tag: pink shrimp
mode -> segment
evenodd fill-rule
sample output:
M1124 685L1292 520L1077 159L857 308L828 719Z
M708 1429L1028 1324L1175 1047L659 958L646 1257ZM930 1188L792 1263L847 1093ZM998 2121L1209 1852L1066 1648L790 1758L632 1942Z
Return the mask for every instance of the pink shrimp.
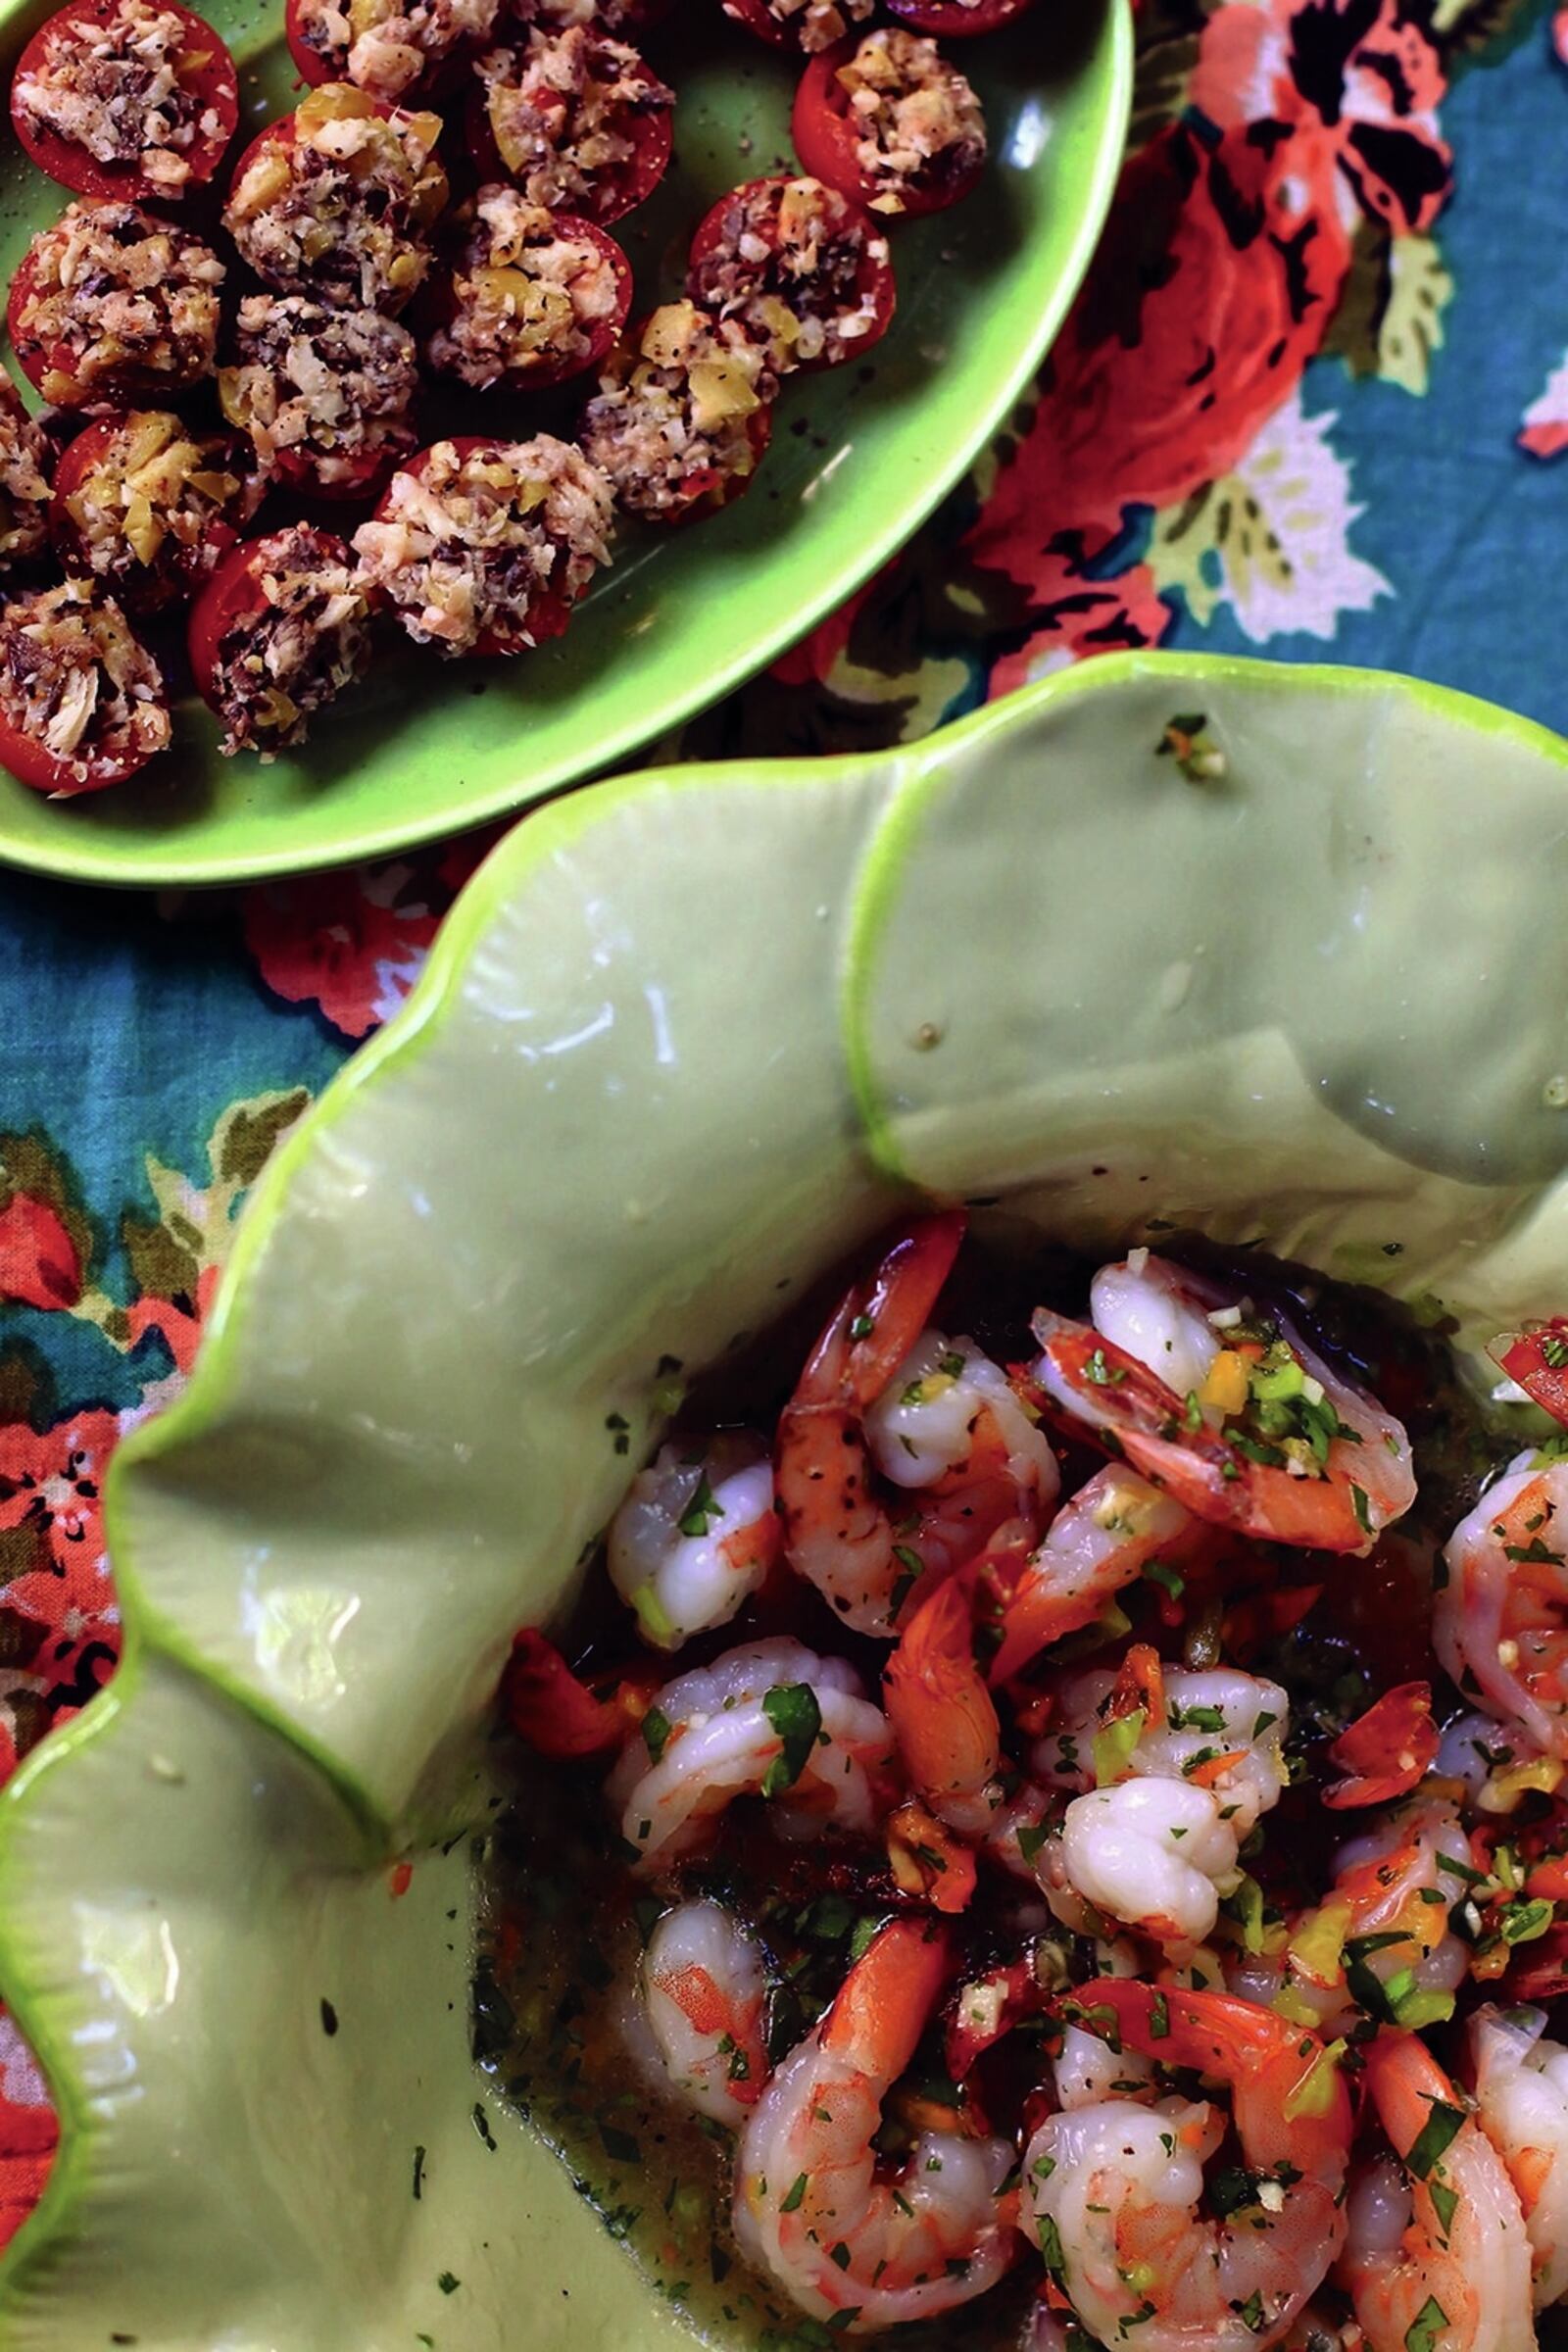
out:
M1076 1423L1100 1433L1142 1471L1202 1519L1276 1542L1360 1555L1370 1552L1381 1530L1408 1510L1416 1495L1409 1442L1402 1425L1369 1396L1335 1374L1276 1313L1247 1323L1237 1296L1141 1251L1123 1265L1102 1269L1092 1288L1093 1328L1041 1308L1032 1325L1044 1352L1033 1373L1043 1393Z
M907 1918L884 1927L850 1972L825 2017L780 2066L741 2133L737 2154L733 2224L743 2252L782 2285L797 2305L837 2331L867 2332L953 2309L987 2291L1007 2269L1016 2252L1015 2196L1001 2193L1012 2160L1007 2141L925 2132L898 2171L879 2165L873 2142L885 2096L910 2061L951 1971L950 1952L941 1934Z
M716 1901L702 1898L668 1911L654 1927L639 1970L639 1987L650 2032L672 2087L693 2107L719 2122L736 2126L761 2095L768 2073L763 2031L766 1989L761 1954L754 1937Z
M1455 1531L1445 1550L1446 1580L1434 1596L1433 1641L1439 1656L1461 1690L1474 1694L1493 1719L1517 1728L1539 1752L1568 1758L1568 1462L1526 1452L1512 1461Z
M1051 1447L1033 1427L1003 1375L966 1341L948 1344L925 1328L963 1236L964 1217L954 1211L918 1222L887 1252L871 1281L852 1288L824 1330L779 1421L774 1469L786 1558L856 1631L887 1636L919 1580L946 1575L978 1552L1001 1524L1021 1514L1031 1521L1054 1498L1058 1474ZM919 1437L898 1426L882 1429L883 1474L879 1480L867 1419L898 1383L897 1409L917 1419ZM903 1513L889 1506L895 1487L905 1494ZM921 1482L899 1475L906 1462Z
M1044 1647L1095 1622L1107 1611L1116 1593L1157 1559L1171 1565L1188 1558L1208 1539L1201 1520L1133 1471L1113 1463L1093 1476L1056 1511L1041 1543L1011 1573L1000 1618L1002 1638L988 1671L994 1687L1009 1681Z
M1387 2030L1367 2051L1365 2080L1370 2100L1398 2163L1378 2162L1363 2172L1351 2201L1350 2243L1341 2268L1371 2352L1524 2352L1533 2342L1531 2248L1519 2196L1498 2154L1422 2041L1414 2034Z
M1351 2134L1350 2102L1334 2059L1316 2035L1229 1995L1102 1977L1074 1994L1072 2014L1112 2044L1165 2067L1194 2070L1230 2087L1233 2124L1250 2182L1250 2201L1215 2219L1200 2212L1204 2165L1223 2139L1222 2120L1208 2100L1105 2098L1053 2116L1036 2132L1024 2158L1024 2181L1047 2265L1093 2338L1108 2344L1134 2343L1147 2352L1252 2352L1277 2344L1321 2281L1345 2234L1341 2204Z

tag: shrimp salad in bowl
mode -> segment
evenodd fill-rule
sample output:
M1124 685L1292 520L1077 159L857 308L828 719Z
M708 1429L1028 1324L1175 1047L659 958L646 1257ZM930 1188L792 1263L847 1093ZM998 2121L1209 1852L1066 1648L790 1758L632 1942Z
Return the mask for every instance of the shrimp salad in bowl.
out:
M920 2346L974 2340L1035 2352L1522 2352L1567 2340L1568 2103L1568 1437L1498 1437L1435 1334L1386 1304L1247 1250L1135 1248L1114 1263L999 1259L951 1212L918 1217L871 1256L819 1328L785 1331L678 1398L670 1436L631 1478L569 1625L519 1631L501 1694L514 1796L489 1842L474 2015L476 2053L569 2163L576 2188L709 2339L793 2349L902 2328ZM1568 1417L1568 1334L1508 1335L1499 1400Z

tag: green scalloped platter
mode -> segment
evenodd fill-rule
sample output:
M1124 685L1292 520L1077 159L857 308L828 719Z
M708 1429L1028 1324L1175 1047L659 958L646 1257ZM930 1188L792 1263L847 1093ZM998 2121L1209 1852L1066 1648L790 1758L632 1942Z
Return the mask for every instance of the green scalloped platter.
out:
M217 725L189 691L177 705L175 750L122 789L57 804L0 774L0 860L76 878L127 884L205 883L276 874L379 854L499 816L628 757L772 660L887 560L980 453L1027 385L1084 273L1115 181L1129 106L1131 37L1125 0L1043 0L1009 32L966 44L963 62L983 95L994 153L981 189L952 213L895 230L900 308L891 335L865 362L787 387L767 460L751 493L729 512L687 530L630 533L563 640L513 663L442 664L432 653L393 647L368 686L317 725L304 752L268 765L219 756ZM798 66L723 19L713 0L686 0L649 52L677 87L675 163L658 196L617 229L636 268L640 307L677 290L691 229L710 202L736 179L795 167L786 125ZM213 0L208 12L239 59L243 107L252 127L292 104L291 69L281 37L282 0ZM27 238L65 200L26 161L7 127L0 148L0 264L8 281ZM569 429L575 393L484 401L483 430ZM0 10L0 64L8 67L46 10L33 0L12 0Z
M0 2265L0 2352L672 2352L697 2340L467 2054L471 1831L488 1820L485 1726L514 1626L549 1620L668 1409L666 1360L708 1366L916 1200L986 1197L991 1237L1130 1243L1160 1219L1274 1249L1452 1316L1462 1348L1561 1300L1568 1265L1568 1120L1563 1112L1568 744L1463 698L1374 675L1134 654L1067 672L912 749L858 760L665 771L587 790L535 814L497 849L451 914L415 997L282 1145L256 1191L183 1400L125 1440L109 1482L109 1533L129 1645L111 1690L39 1748L0 1795L0 1984L55 2084L66 2135L44 2201ZM1194 783L1158 749L1171 716L1202 710L1224 770ZM984 2342L978 2307L939 2340ZM412 1891L395 1899L388 1862L413 1858Z

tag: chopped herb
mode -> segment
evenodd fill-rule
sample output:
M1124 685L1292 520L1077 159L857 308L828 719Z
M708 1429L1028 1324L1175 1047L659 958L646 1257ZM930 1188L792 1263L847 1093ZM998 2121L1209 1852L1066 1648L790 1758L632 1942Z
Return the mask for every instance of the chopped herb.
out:
M1438 2217L1441 2230L1446 2239L1449 2235L1453 2220L1459 2201L1458 2192L1439 2180L1434 2180L1429 2185L1429 2194Z
M762 1708L769 1724L782 1742L781 1751L768 1766L761 1788L763 1797L774 1797L794 1786L804 1769L821 1731L821 1713L814 1691L806 1683L771 1687L762 1696Z
M956 1350L950 1350L940 1357L938 1367L939 1372L956 1381L961 1377L965 1368L965 1358Z
M490 2152L496 2152L497 2143L482 2102L475 2102L472 2109L472 2118L476 2132Z
M1448 2318L1446 2313L1434 2297L1428 2296L1403 2337L1406 2352L1435 2352L1441 2332L1448 2326Z
M1467 2119L1462 2110L1438 2098L1431 2098L1429 2117L1403 2159L1406 2170L1415 2178L1425 2181Z
M1030 2168L1032 2177L1043 2183L1051 2178L1056 2168L1055 2160L1048 2155L1042 2155Z
M436 2282L439 2289L444 2295L450 2295L455 2292L461 2283L460 2279L449 2271L445 2271L438 2276Z
M413 2180L413 2196L416 2201L422 2200L422 2185L426 2149L423 2144L416 2144L414 2153Z
M1163 1992L1156 1992L1152 1995L1149 2008L1148 2030L1152 2037L1167 2037L1170 2030L1167 1998Z
M1168 1710L1168 1722L1171 1729L1193 1729L1207 1733L1221 1733L1226 1728L1222 1710L1213 1705L1196 1705L1185 1708L1172 1704Z
M1513 1945L1536 1939L1546 1932L1554 1917L1553 1904L1544 1900L1531 1901L1519 1899L1508 1903L1499 1914L1498 1923L1504 1942Z
M1130 1765L1148 1719L1146 1709L1140 1707L1119 1718L1095 1735L1092 1745L1094 1769L1097 1787L1105 1788L1119 1781Z
M700 1473L695 1495L677 1523L681 1535L694 1540L706 1537L712 1521L725 1515L723 1507L716 1502L705 1470Z
M874 1318L861 1311L853 1317L848 1327L848 1336L851 1341L860 1341L870 1337L875 1327Z
M1189 1431L1196 1432L1202 1428L1202 1413L1200 1399L1197 1391L1188 1391L1185 1400L1184 1420Z
M1563 1564L1565 1555L1548 1547L1539 1536L1533 1536L1528 1545L1504 1544L1503 1549L1505 1558L1516 1564Z
M320 2020L323 2032L329 2037L334 2036L338 2030L338 2016L331 2001L323 1997L319 2004Z
M850 1955L852 1963L863 1957L880 1929L881 1921L877 1916L868 1914L861 1917L857 1924L850 1941Z
M1128 1374L1124 1368L1112 1366L1107 1359L1102 1347L1097 1347L1083 1365L1084 1379L1093 1385L1102 1387L1119 1385L1125 1382Z
M848 2245L841 2241L829 2249L829 2257L840 2270L848 2270L852 2258Z
M1261 2332L1266 2323L1260 2291L1255 2288L1244 2302L1233 2306L1246 2327L1254 2333Z
M1048 1830L1045 1824L1031 1825L1021 1825L1015 1835L1020 1854L1026 1866L1032 1869L1042 1847L1047 1840Z
M1250 1739L1254 1741L1258 1740L1264 1731L1273 1726L1278 1719L1276 1714L1265 1710L1257 1715L1251 1728Z
M1258 2202L1256 2183L1250 2172L1241 2167L1230 2166L1217 2169L1208 2181L1208 2194L1215 2214L1222 2219Z
M1348 1490L1357 1523L1363 1532L1369 1535L1374 1533L1368 1500L1365 1491L1354 1482L1350 1482Z
M896 2208L906 2218L913 2218L914 2210L912 2205L896 2187L892 2192L892 2200Z
M797 2177L780 2204L780 2211L785 2214L791 2214L798 2210L804 2199L808 2183L808 2175L803 2171Z
M894 1556L900 1563L901 1573L894 1585L890 1602L890 1618L896 1621L909 1592L924 1573L924 1565L918 1553L908 1546L896 1544L893 1547Z
M641 2148L637 2139L617 2127L601 2118L598 2123L599 2134L607 2154L612 2161L629 2165L641 2162Z
M1065 2258L1056 2223L1051 2216L1041 2216L1036 2225L1042 2256L1047 2272L1063 2280L1066 2275Z
M660 1762L673 1727L664 1712L656 1704L649 1708L642 1721L642 1732L651 1760L656 1764Z
M1161 1586L1173 1599L1181 1597L1186 1588L1186 1580L1179 1572L1156 1557L1145 1563L1142 1572L1143 1577Z

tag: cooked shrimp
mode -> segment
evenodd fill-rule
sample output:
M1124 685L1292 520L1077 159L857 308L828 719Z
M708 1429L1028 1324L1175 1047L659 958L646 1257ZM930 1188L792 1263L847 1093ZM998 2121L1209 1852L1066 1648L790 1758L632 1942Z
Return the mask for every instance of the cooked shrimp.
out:
M903 1760L917 1790L942 1820L964 1835L983 1836L991 1827L1000 1801L1001 1733L996 1708L973 1655L973 1590L966 1571L939 1587L916 1608L887 1665L883 1696Z
M1039 1308L1032 1326L1043 1352L1032 1373L1042 1393L1076 1423L1104 1434L1137 1468L1200 1518L1286 1544L1361 1554L1371 1551L1379 1531L1408 1510L1416 1495L1409 1443L1404 1427L1368 1395L1338 1376L1274 1311L1263 1318L1219 1286L1141 1251L1122 1265L1102 1270L1091 1289L1093 1327Z
M910 1919L887 1924L853 1967L823 2020L782 2063L745 2127L737 2150L734 2224L741 2250L781 2284L799 2306L839 2332L867 2332L955 2308L987 2291L1007 2268L1015 2252L1014 2200L1000 2193L1012 2160L1007 2141L926 2132L898 2170L880 2166L873 2143L886 2094L908 2065L950 1972L946 1942Z
M1483 1814L1496 1816L1512 1813L1528 1793L1556 1794L1568 1770L1562 1757L1544 1755L1516 1731L1503 1729L1494 1716L1471 1710L1453 1719L1443 1731L1436 1762L1439 1775L1462 1783L1472 1804Z
M1434 1595L1433 1645L1457 1686L1497 1721L1520 1732L1538 1751L1568 1758L1568 1459L1546 1459L1531 1450L1515 1457L1460 1524L1445 1548L1446 1582Z
M1001 1615L1002 1640L988 1673L994 1686L1011 1680L1043 1647L1093 1623L1108 1610L1117 1592L1156 1561L1172 1565L1188 1557L1207 1537L1201 1522L1136 1473L1114 1463L1092 1476L1056 1512L1040 1543L1014 1574Z
M1351 2199L1349 2240L1342 2270L1371 2352L1524 2352L1532 2344L1531 2253L1519 2197L1495 2149L1460 2102L1452 2084L1415 2034L1386 2031L1366 2053L1366 2087L1398 2165L1380 2162L1364 2171Z
M640 1964L639 1987L654 2042L673 2087L695 2109L720 2123L737 2127L763 2092L768 2069L763 2032L766 1986L761 1955L754 1937L716 1901L699 1900L680 1905L657 1922Z
M1113 2043L1164 2066L1196 2070L1230 2086L1234 2127L1251 2187L1250 2201L1216 2219L1200 2212L1204 2165L1223 2139L1223 2118L1212 2102L1172 2097L1152 2106L1117 2097L1051 2117L1034 2134L1024 2158L1024 2184L1047 2264L1091 2335L1107 2344L1135 2343L1147 2352L1250 2352L1275 2344L1322 2280L1345 2233L1340 2207L1350 2136L1350 2103L1333 2060L1315 2035L1227 1995L1100 1979L1074 1996L1075 2013Z
M1184 1782L1151 1779L1128 1780L1076 1797L1067 1805L1059 1841L1040 1849L1049 1874L1042 1882L1057 1918L1083 1932L1098 1932L1096 1919L1082 1913L1081 1904L1153 1938L1175 1956L1204 1942L1217 1922L1220 1901L1241 1886L1240 1837L1212 1792Z
M643 1721L642 1736L628 1742L606 1787L624 1838L645 1874L666 1867L698 1847L716 1816L743 1793L765 1795L774 1835L794 1840L814 1837L831 1825L854 1835L869 1834L880 1811L872 1783L892 1754L892 1738L884 1716L866 1699L858 1674L844 1660L822 1658L792 1640L779 1639L735 1648L707 1666L678 1677L657 1693Z
M1033 1525L1041 1500L1054 1498L1055 1459L1013 1405L1003 1407L995 1383L979 1377L979 1350L964 1353L962 1372L907 1372L939 1338L924 1328L961 1242L965 1220L953 1212L921 1221L888 1251L873 1278L850 1291L822 1334L779 1423L774 1466L786 1556L851 1627L870 1635L890 1635L906 1598L925 1575L944 1576L979 1552L1000 1525L1021 1515ZM868 1417L886 1399L877 1432L879 1457L939 1474L896 1514L875 1492ZM912 1455L900 1446L900 1416L919 1429Z
M1475 2012L1468 2024L1480 2126L1504 2163L1521 2202L1532 2255L1534 2306L1539 2312L1568 2296L1568 2046L1544 2037L1547 2019L1542 2008L1518 2007L1502 2011L1489 2005Z
M1031 1761L1031 1775L1039 1781L1081 1790L1105 1777L1109 1760L1123 1776L1186 1781L1210 1794L1240 1841L1250 1836L1260 1817L1277 1803L1289 1781L1282 1746L1289 1728L1289 1698L1278 1683L1233 1670L1195 1671L1165 1668L1162 1677L1163 1708L1153 1721L1141 1709L1135 1725L1125 1712L1112 1719L1119 1677L1102 1668L1071 1675L1055 1687L1055 1715L1062 1726L1036 1744ZM1104 1756L1105 1735L1110 1732L1115 1749L1113 1760Z
M967 1337L950 1338L930 1327L922 1333L864 1415L865 1434L876 1467L892 1485L938 1493L995 1478L1005 1482L1014 1509L1019 1498L1029 1498L1041 1513L1049 1509L1059 1492L1060 1474L1055 1452L1001 1369Z
M659 1648L674 1650L694 1634L726 1624L763 1581L779 1552L781 1534L774 1507L770 1458L764 1442L749 1432L724 1432L704 1444L670 1444L634 1481L611 1525L607 1546L609 1573L620 1596L635 1612L645 1639Z

